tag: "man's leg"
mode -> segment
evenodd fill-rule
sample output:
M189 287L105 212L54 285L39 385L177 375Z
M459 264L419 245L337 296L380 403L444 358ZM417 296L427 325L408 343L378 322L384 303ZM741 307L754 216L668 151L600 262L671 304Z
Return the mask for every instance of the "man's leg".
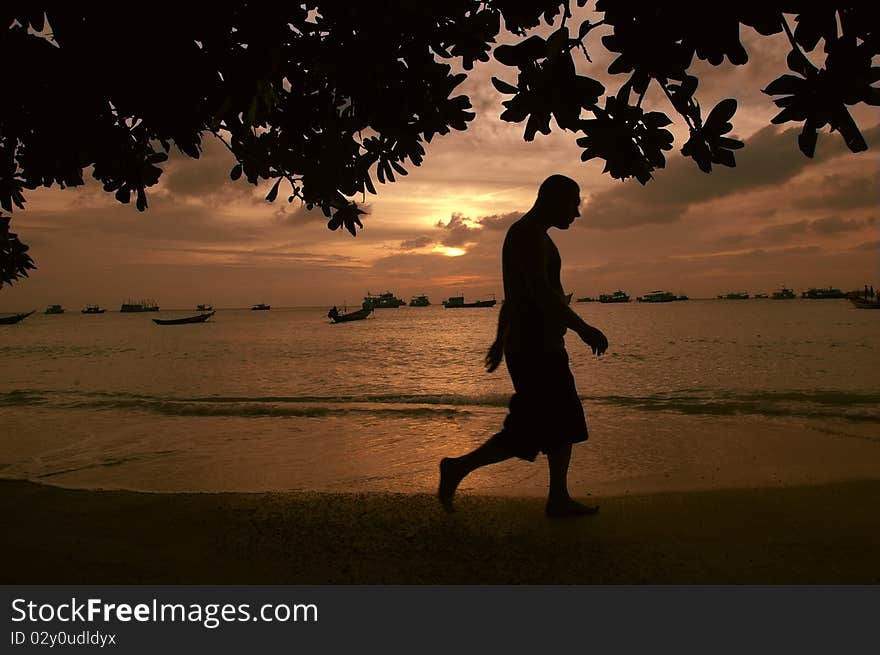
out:
M546 508L546 515L552 517L561 517L594 514L598 512L598 506L587 506L573 500L568 493L567 478L571 454L571 443L547 453L550 482L550 486Z
M453 500L456 489L462 480L470 473L478 468L511 458L513 455L499 444L501 433L497 433L473 451L457 458L443 458L440 463L440 481L437 495L444 509L450 513L454 511Z

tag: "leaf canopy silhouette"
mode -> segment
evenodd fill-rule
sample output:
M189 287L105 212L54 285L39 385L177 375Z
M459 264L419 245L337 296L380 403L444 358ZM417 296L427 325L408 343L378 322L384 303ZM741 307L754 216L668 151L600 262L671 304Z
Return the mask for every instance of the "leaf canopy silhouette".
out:
M491 83L504 96L502 120L523 124L525 141L555 129L573 132L584 161L600 158L611 177L648 183L674 145L667 113L641 110L642 98L653 83L659 87L690 134L680 151L707 174L713 165L736 166L734 151L744 144L731 136L737 101L725 98L704 117L697 98L698 78L689 71L695 62L746 64L749 56L739 37L744 25L766 36L784 32L791 47L786 63L791 72L769 83L764 90L781 109L772 123L802 123L799 146L806 156L814 155L818 131L827 126L840 133L851 152L868 148L847 107L880 104L880 69L872 64L880 49L877 3L728 2L710 7L698 2L652 3L629 0L597 0L590 20L573 20L572 6L585 7L587 0L400 0L281 2L153 2L132 6L110 2L72 3L59 0L7 0L0 9L0 59L5 65L6 89L0 107L0 208L9 214L24 207L26 191L56 185L62 188L80 186L86 170L123 204L133 201L139 211L148 208L148 189L157 183L172 147L198 160L204 138L221 138L236 160L229 177L254 184L274 179L266 200L275 201L279 195L323 211L330 229L345 228L354 236L364 214L355 201L421 164L433 137L466 128L475 115L468 97L455 91L477 63L495 59L511 70L507 80L495 76ZM0 214L0 285L13 283L35 267L27 248L10 229L9 216ZM589 58L596 47L615 54L607 72L621 77L619 89L608 91L600 81L577 72L575 57ZM543 24L554 28L547 38L531 32Z

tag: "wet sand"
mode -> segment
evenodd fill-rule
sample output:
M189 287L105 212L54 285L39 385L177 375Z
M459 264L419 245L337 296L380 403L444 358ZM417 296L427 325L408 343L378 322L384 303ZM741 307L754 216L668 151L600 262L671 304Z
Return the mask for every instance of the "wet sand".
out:
M444 515L433 496L425 494L233 493L158 494L121 491L70 490L20 481L0 480L0 520L4 537L0 543L0 584L226 584L738 584L743 583L880 584L880 480L854 481L820 485L589 498L602 506L598 516L560 520L545 519L542 499L461 495L454 515Z

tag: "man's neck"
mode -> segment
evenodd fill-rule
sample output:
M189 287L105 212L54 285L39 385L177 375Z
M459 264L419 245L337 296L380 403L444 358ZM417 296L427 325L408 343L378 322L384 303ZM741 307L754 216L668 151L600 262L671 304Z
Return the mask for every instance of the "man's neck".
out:
M545 232L547 232L552 225L552 222L546 210L536 205L535 205L523 216L522 220L528 224L538 228Z

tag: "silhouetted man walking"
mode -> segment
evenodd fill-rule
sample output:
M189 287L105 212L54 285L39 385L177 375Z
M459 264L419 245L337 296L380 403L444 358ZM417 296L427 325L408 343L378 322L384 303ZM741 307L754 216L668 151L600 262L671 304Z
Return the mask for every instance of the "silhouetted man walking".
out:
M445 510L452 513L455 490L464 477L478 468L514 457L534 461L539 451L547 454L550 478L546 515L554 517L593 514L599 509L576 502L568 495L567 480L572 444L589 439L583 410L568 363L563 336L570 327L599 356L608 348L608 341L602 332L584 322L567 304L560 277L561 259L557 248L547 233L549 228L568 229L579 215L580 189L575 181L562 175L552 175L541 184L534 206L509 228L503 245L502 260L505 300L500 310L497 336L486 357L486 369L493 372L504 356L515 389L502 430L471 452L456 458L445 458L441 461L438 497Z

